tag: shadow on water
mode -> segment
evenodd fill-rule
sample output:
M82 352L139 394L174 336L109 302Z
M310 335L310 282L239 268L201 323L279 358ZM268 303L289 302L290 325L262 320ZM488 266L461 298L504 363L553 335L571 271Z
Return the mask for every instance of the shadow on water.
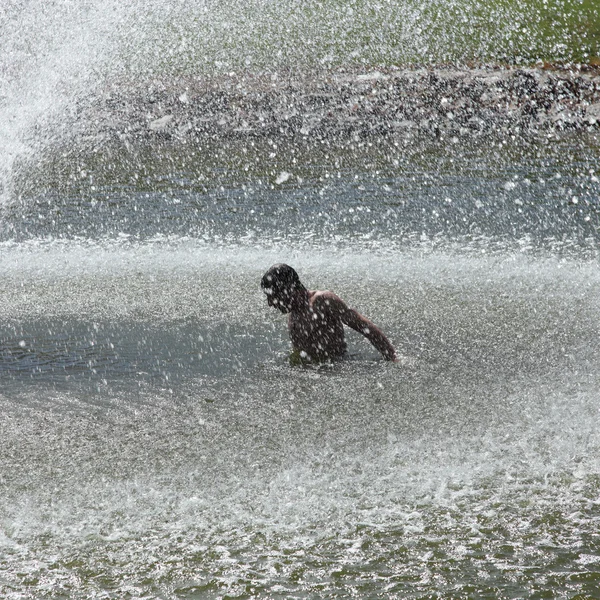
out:
M162 386L169 386L181 381L183 377L198 376L223 377L242 370L252 369L261 358L271 351L266 340L260 338L252 325L218 323L178 322L159 328L133 322L87 322L64 318L30 321L6 328L0 342L0 376L5 390L13 386L17 388L27 383L64 387L67 383L87 383L92 386L134 382L153 381ZM7 337L6 329L13 329Z

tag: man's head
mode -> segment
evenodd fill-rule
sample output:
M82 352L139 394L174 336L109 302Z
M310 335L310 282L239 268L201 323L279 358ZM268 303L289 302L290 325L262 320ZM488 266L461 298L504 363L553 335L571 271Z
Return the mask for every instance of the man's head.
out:
M276 264L267 271L262 278L261 283L261 287L267 296L268 305L278 308L283 313L289 313L292 309L293 303L298 291L302 291L306 289L302 284L296 271L291 267L285 264Z

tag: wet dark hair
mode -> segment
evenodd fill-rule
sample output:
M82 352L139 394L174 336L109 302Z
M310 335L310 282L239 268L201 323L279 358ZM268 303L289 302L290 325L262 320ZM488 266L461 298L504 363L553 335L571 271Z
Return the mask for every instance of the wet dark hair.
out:
M290 292L296 290L302 290L306 289L300 281L298 274L293 268L285 264L276 264L271 267L263 276L261 280L261 288L268 293L277 294L285 291Z

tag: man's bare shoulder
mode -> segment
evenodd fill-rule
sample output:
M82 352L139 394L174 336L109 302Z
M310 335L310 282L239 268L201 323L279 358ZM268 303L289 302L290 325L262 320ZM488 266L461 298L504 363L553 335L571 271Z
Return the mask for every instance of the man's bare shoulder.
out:
M334 311L343 311L347 309L346 305L340 297L333 292L325 290L326 291L317 290L309 293L311 306L315 309L322 309L327 308Z

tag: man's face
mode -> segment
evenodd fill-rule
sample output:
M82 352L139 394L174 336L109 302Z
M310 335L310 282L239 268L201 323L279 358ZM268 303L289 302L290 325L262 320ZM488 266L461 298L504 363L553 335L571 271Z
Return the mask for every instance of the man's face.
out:
M291 295L289 291L284 289L283 290L279 290L272 288L265 288L264 290L267 297L267 301L269 306L276 308L285 314L291 312Z

